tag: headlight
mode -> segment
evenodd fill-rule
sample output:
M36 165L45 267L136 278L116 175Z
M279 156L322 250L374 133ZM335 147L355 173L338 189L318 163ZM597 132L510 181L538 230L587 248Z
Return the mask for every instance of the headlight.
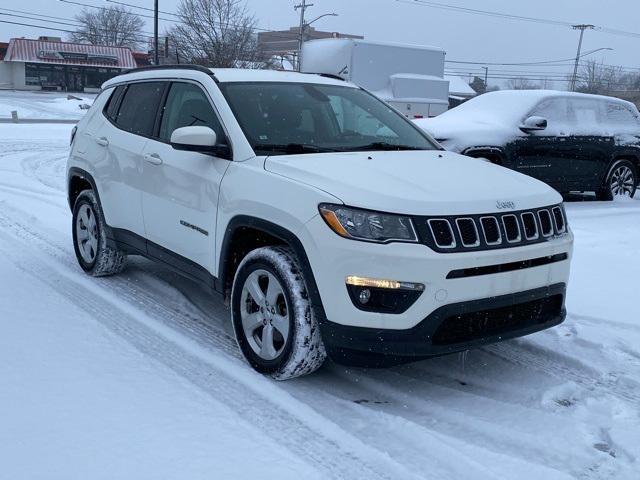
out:
M351 208L337 205L321 204L319 208L321 214L325 221L332 230L339 235L346 238L383 243L392 241L419 242L412 222L409 217Z

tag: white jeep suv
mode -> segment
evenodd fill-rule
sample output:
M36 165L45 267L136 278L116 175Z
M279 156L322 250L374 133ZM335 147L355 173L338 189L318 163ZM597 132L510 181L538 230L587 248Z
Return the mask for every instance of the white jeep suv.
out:
M135 70L106 82L94 105L74 130L68 166L68 195L73 214L73 238L78 262L86 272L97 277L122 271L127 255L143 255L170 267L229 299L233 325L240 349L253 368L280 380L314 372L328 355L338 362L383 365L458 351L542 330L562 322L573 242L559 194L543 183L501 167L444 151L437 143L392 108L357 86L327 76L270 71L220 70L190 66L168 66Z

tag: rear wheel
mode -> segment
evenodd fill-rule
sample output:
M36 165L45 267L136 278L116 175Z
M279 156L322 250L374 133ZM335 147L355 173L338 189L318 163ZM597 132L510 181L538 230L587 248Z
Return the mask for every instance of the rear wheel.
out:
M119 250L107 246L106 235L106 224L94 192L90 190L84 190L78 196L75 203L73 212L72 233L75 253L79 264L84 271L93 276L106 276L119 273L124 269L126 262L126 254Z
M282 247L267 247L254 250L245 257L238 268L234 279L231 299L232 303L232 321L238 344L244 356L254 369L261 373L270 375L279 381L308 374L318 369L325 360L326 355L314 309L310 302L305 279L296 256L290 249Z
M597 194L598 199L603 200L612 200L617 197L626 197L633 198L635 194L637 183L637 174L634 166L629 160L618 160L611 168L607 177L605 184Z

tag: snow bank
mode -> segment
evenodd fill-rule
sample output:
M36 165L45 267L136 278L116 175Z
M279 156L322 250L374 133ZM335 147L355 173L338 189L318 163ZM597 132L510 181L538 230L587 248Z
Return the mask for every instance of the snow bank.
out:
M76 93L78 94L72 94L82 100L67 100L67 94L58 92L28 92L20 91L0 90L0 118L10 118L13 110L17 111L19 118L42 119L67 119L72 120L81 118L87 111L80 108L80 105L86 104L91 105L97 94Z

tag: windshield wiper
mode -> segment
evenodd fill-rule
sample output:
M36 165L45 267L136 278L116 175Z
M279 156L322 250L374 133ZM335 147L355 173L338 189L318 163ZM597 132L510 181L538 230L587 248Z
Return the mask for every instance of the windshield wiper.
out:
M268 152L282 152L288 154L322 153L332 152L336 152L340 150L332 148L321 147L316 145L304 144L290 143L288 144L258 144L253 146L253 149Z
M395 144L384 142L374 142L369 144L360 146L352 147L345 148L345 150L352 151L396 151L409 150L413 151L422 150L426 150L425 148L410 146L409 145Z

